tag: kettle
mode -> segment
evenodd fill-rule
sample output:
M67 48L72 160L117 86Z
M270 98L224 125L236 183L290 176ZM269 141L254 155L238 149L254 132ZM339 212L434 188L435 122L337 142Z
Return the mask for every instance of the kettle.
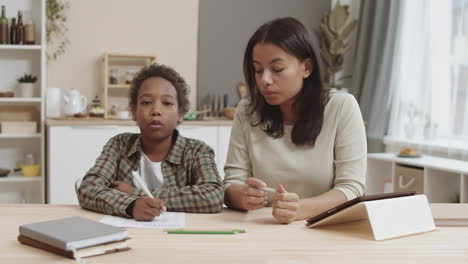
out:
M79 113L84 113L87 106L87 99L86 97L81 95L79 91L72 89L67 92L64 96L64 109L65 115L70 116L72 116Z

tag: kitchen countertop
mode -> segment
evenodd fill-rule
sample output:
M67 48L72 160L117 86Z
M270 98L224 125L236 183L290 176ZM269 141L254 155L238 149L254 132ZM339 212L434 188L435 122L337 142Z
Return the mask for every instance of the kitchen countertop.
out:
M99 118L65 118L61 119L46 119L46 126L86 126L109 125L120 125L125 126L132 125L136 125L136 121L131 120L105 119ZM212 120L195 120L193 121L185 120L178 125L206 126L232 126L232 120L226 119L214 119Z

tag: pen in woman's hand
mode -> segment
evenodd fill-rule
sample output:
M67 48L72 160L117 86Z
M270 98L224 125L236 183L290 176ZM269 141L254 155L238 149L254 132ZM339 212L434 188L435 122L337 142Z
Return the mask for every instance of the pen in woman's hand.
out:
M228 183L231 183L248 187L259 189L269 193L276 194L277 194L277 191L274 189L267 187L258 187L250 185L243 181L237 180L229 180Z

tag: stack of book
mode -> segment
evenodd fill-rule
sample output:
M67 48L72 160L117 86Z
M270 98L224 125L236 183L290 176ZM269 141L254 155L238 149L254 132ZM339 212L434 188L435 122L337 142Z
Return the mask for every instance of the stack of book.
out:
M67 218L22 225L19 228L19 233L18 240L23 244L48 251L71 258L77 259L99 255L129 250L126 240L129 239L126 229L101 223L81 217L71 217Z

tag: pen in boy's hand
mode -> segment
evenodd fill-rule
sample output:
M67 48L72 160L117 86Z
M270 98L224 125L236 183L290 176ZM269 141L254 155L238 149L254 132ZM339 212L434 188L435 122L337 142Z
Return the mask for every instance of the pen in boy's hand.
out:
M240 185L253 188L259 189L269 193L276 194L277 194L277 191L274 189L267 187L257 187L250 185L243 181L237 180L229 180L228 183L231 183Z
M153 199L154 199L154 197L151 193L146 186L146 185L142 180L137 171L132 171L132 174L134 179L137 184L143 190L147 196ZM165 206L161 206L161 208L160 208L162 212L166 211L166 207Z

